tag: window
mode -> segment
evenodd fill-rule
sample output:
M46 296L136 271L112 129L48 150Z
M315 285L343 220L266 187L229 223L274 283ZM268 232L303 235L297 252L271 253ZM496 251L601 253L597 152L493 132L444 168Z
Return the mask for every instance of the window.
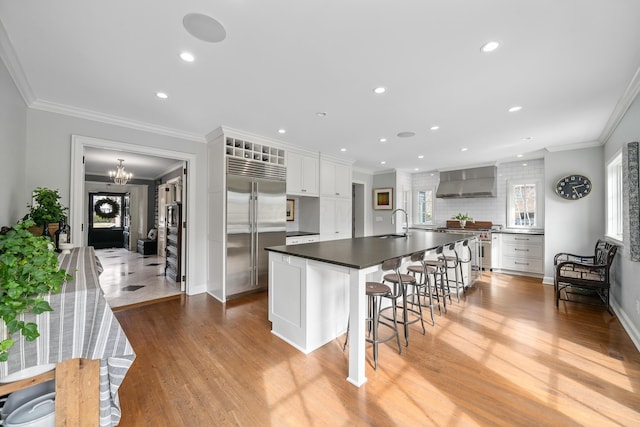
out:
M532 228L541 227L543 222L542 213L542 208L540 205L541 195L539 190L540 186L538 180L531 180L527 181L510 181L507 185L507 227Z
M607 190L606 235L621 242L623 241L623 189L622 157L622 153L618 153L607 165Z
M434 216L434 208L433 199L434 193L433 189L429 190L418 190L416 194L416 219L415 224L432 224Z

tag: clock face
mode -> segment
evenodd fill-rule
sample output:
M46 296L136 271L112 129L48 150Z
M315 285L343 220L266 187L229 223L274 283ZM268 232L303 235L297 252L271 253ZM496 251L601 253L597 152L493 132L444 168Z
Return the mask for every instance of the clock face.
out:
M584 197L588 195L592 188L591 182L586 176L576 174L574 175L569 175L560 179L556 185L555 191L562 198L570 200L576 200Z

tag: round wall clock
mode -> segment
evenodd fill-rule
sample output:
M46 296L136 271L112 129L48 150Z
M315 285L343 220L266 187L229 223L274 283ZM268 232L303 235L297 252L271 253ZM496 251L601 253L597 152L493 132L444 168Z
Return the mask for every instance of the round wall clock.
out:
M591 192L592 186L590 179L582 175L576 174L568 175L560 179L557 183L554 191L561 197L568 200L576 200L585 197Z

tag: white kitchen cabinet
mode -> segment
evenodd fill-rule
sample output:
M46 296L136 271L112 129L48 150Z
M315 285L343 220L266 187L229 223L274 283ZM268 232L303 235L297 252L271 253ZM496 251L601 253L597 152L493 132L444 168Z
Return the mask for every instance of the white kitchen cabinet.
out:
M286 240L286 245L294 245L307 243L311 243L320 241L320 237L319 233L314 235L310 235L291 237L287 237Z
M325 159L322 159L320 163L320 191L321 195L330 197L351 198L351 167L347 165Z
M345 267L333 266L320 262L273 252L269 252L269 319L272 323L272 333L306 354L335 339L346 331L349 312L349 273Z
M321 197L320 202L320 240L324 241L351 238L351 226L352 220L351 203L351 199L347 199L334 197Z
M312 196L319 196L319 160L317 156L290 151L287 151L287 194L293 195Z
M500 247L501 257L500 269L515 272L526 274L542 275L544 272L543 239L543 235L512 234L504 233L501 236L501 243Z

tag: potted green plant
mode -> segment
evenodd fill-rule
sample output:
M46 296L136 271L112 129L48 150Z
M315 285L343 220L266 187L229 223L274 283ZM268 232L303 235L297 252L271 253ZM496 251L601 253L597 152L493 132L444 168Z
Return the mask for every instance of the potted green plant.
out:
M41 235L53 235L60 221L64 219L67 212L67 208L63 206L60 202L61 197L58 191L46 188L38 187L33 191L33 197L34 203L26 206L29 208L29 212L22 220L31 219L37 227L30 229L34 234Z
M8 357L8 350L15 344L11 336L19 331L29 341L35 340L39 335L36 323L23 321L21 315L25 313L32 313L37 315L52 309L48 302L44 300L43 295L50 292L59 293L62 283L71 277L64 269L59 269L58 260L56 254L52 249L52 243L46 239L34 235L27 229L34 224L32 220L17 222L12 228L3 227L0 233L0 315L8 331L8 337L0 342L0 362L6 361Z
M451 219L457 219L460 223L460 227L463 228L465 227L467 222L474 222L473 218L468 215L468 213L462 214L463 213L459 213Z

